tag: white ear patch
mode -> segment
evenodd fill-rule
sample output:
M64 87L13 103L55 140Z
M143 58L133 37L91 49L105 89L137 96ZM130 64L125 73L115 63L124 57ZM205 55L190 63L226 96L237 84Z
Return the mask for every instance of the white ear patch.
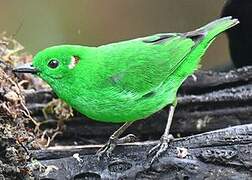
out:
M71 59L70 64L68 66L69 69L73 69L76 65L77 64L78 64L80 58L77 56L72 56Z

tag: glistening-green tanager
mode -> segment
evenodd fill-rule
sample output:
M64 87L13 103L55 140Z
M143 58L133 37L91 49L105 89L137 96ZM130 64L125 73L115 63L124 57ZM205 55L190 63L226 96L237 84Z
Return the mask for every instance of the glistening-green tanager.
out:
M226 17L214 21L203 27L190 32L182 33L164 33L136 39L94 47L90 47L77 45L63 45L46 48L38 53L34 58L31 66L19 67L14 70L14 72L24 72L33 73L40 77L49 84L57 95L76 110L92 119L104 122L125 123L122 127L117 130L110 138L108 142L103 148L99 150L99 155L106 153L109 155L117 143L122 141L119 137L126 128L133 122L147 117L160 110L166 106L170 105L169 115L167 125L164 133L159 144L150 151L158 150L154 159L162 152L166 150L171 137L169 131L176 102L176 97L178 89L186 78L191 75L198 68L200 60L209 46L218 34L236 25L239 21L230 17ZM130 140L133 136L129 135L122 140Z

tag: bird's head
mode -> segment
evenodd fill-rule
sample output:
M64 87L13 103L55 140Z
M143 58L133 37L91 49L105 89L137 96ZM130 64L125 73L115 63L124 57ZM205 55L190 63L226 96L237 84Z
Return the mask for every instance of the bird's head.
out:
M85 50L82 46L72 45L61 45L59 46L55 46L47 48L39 52L34 56L32 64L26 64L18 67L13 70L14 72L21 73L30 73L35 74L42 78L44 80L49 83L57 79L59 80L60 79L71 76L71 74L73 74L75 68L77 68L78 64L85 54Z

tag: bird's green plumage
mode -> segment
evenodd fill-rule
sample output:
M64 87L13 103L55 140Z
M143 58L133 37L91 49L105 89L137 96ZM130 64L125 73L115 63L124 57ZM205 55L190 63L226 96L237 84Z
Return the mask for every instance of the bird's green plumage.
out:
M237 24L238 20L227 17L215 21L201 28L191 32L183 33L165 33L137 39L95 47L90 47L71 45L65 45L50 47L40 52L34 57L33 64L40 72L38 75L46 81L50 85L57 95L77 110L82 113L95 120L107 122L122 122L133 121L145 118L156 112L176 100L176 93L183 81L197 69L201 57L214 39L218 34ZM54 69L48 67L48 62L52 59L57 59L60 65Z

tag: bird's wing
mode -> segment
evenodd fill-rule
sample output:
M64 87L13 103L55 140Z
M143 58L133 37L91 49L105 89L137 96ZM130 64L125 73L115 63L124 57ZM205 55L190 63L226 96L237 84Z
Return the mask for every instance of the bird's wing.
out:
M102 46L99 47L104 60L104 65L107 69L107 80L114 86L124 91L132 93L137 96L143 96L151 92L165 81L170 74L174 72L191 50L204 35L197 33L188 35L179 33L170 33L168 34L159 34L134 40Z

